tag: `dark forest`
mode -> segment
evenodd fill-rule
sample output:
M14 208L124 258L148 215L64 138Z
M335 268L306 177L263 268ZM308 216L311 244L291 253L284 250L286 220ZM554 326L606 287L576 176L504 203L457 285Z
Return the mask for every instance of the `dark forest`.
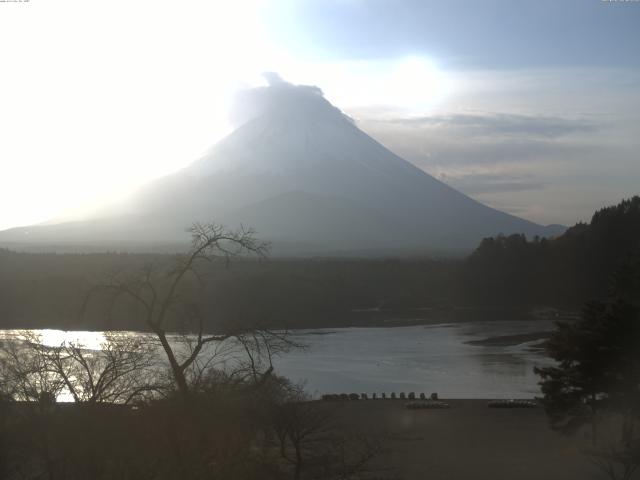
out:
M301 328L325 326L406 324L412 322L482 318L486 315L510 317L530 315L534 309L549 308L575 312L587 300L607 297L612 275L622 268L637 268L640 249L640 196L596 211L590 222L577 224L557 238L526 238L522 235L498 236L484 239L472 255L459 259L338 259L326 258L304 259L264 258L214 262L206 267L206 293L203 298L208 314L206 328L213 331L225 322L260 322L271 327ZM174 256L118 253L92 254L37 254L0 250L0 327L9 328L139 329L134 311L122 311L107 318L99 307L82 313L83 301L90 287L114 275L124 275L151 266L171 265Z

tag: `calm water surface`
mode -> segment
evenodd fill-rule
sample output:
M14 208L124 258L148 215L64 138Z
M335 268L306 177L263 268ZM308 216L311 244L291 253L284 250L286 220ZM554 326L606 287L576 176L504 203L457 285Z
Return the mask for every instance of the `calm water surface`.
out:
M552 329L552 322L531 321L519 322L486 322L386 328L358 328L310 330L296 337L309 346L308 350L293 352L275 362L277 370L294 381L306 381L306 390L316 396L323 393L422 392L438 392L440 396L450 398L529 398L540 394L533 368L538 365L547 365L552 362L530 346L538 341L508 347L468 345L464 342L500 335L508 335Z
M529 321L460 323L410 327L318 329L297 331L294 336L296 340L307 345L305 350L291 352L275 360L276 371L296 382L304 382L306 390L315 397L324 393L423 392L427 394L437 392L442 398L528 398L539 395L538 380L532 369L537 365L547 365L551 363L541 352L530 348L537 341L511 346L472 346L464 342L495 336L534 332L553 328L550 321ZM65 332L57 330L37 330L44 342L52 346L60 345L64 340L80 342L88 349L98 349L104 338L102 332ZM10 335L11 331L3 331L0 336ZM131 335L142 335L131 331Z

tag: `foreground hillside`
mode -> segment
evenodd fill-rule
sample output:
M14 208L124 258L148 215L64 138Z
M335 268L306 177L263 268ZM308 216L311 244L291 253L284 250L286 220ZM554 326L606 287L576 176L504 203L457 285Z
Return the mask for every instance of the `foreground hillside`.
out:
M382 468L381 478L401 478L405 480L419 480L477 479L568 480L605 479L581 452L588 445L583 438L563 436L551 430L543 409L489 409L485 400L447 400L451 409L409 410L404 408L401 401L364 401L343 403L336 407L348 426L362 434L372 434L384 439L385 454L374 460L374 466Z

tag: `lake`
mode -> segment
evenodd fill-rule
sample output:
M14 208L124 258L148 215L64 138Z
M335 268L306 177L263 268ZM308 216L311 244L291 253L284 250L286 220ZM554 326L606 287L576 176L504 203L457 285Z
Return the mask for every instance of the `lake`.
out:
M307 349L290 352L273 361L277 372L296 382L303 382L308 393L317 398L324 393L369 393L412 392L429 394L436 391L441 398L529 398L540 395L537 376L533 373L534 366L548 365L552 362L538 349L531 348L538 340L507 346L470 345L466 342L498 336L529 333L553 329L550 321L522 321L472 322L402 327L350 328L299 330L294 333L294 339L307 345ZM54 347L65 340L78 341L90 349L98 348L103 338L101 332L65 332L57 330L38 330L44 342ZM10 336L12 331L0 331L2 337Z
M538 378L533 371L534 366L547 365L552 363L542 352L530 347L541 340L510 346L474 346L464 342L490 337L533 332L552 329L552 323L545 321L495 322L465 323L385 328L353 328L303 331L295 337L309 346L307 351L291 352L276 362L276 369L285 376L295 381L305 381L306 390L315 396L326 393L417 392L437 392L442 398L530 398L540 394L537 384Z

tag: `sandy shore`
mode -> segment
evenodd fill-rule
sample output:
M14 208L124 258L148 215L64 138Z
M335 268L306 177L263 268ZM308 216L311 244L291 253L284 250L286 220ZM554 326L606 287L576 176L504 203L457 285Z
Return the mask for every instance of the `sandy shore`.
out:
M567 438L550 429L543 409L503 409L487 408L487 400L445 400L452 408L444 410L407 410L401 400L369 400L353 402L335 402L336 410L345 423L356 432L386 436L388 451L377 460L377 466L385 468L380 478L401 478L406 480L505 479L568 480L577 479L584 480L604 478L579 451L586 443L584 438Z

